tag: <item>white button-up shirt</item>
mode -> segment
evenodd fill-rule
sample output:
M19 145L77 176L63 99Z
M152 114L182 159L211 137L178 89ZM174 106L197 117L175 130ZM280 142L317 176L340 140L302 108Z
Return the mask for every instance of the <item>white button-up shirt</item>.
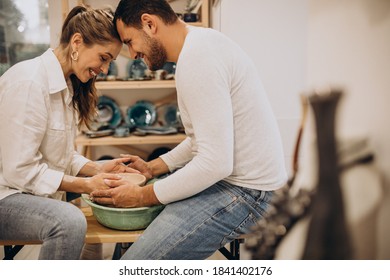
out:
M39 57L16 64L0 77L0 199L17 192L24 192L42 196L59 197L57 192L64 174L76 176L80 170L89 160L77 153L74 147L74 140L77 132L76 123L76 114L71 102L73 93L68 86L63 74L61 66L51 48Z

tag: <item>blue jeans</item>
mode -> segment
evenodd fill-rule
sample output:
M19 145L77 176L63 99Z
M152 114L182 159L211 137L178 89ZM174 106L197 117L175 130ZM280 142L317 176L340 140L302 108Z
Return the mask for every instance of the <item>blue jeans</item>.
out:
M173 260L188 259L192 260L199 259L206 259L216 251L242 234L250 232L252 228L265 214L272 196L272 192L260 191L234 186L224 181L220 181L199 194L184 200L168 204L155 220L150 224L143 234L123 255L121 259L169 259Z
M55 260L79 259L84 243L86 230L87 226L85 216L77 207L70 203L53 199L26 194L19 193L8 196L0 201L0 239L7 240L40 240L43 242L38 259Z

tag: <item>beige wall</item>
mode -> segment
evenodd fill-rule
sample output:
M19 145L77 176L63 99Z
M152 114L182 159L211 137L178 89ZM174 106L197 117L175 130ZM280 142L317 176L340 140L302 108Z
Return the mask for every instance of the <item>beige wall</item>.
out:
M212 27L224 33L240 45L254 61L268 96L279 125L283 143L287 171L291 174L291 165L293 153L301 112L299 95L304 89L306 79L307 29L307 0L297 0L293 1L275 0L271 1L263 0L247 0L243 1L229 0L221 0L216 6L212 6Z
M387 236L390 229L390 174L390 131L389 127L390 113L387 107L390 103L390 0L304 0L294 1L276 0L272 1L260 0L248 0L244 1L222 0L213 10L213 27L220 30L238 42L255 61L279 122L285 147L286 160L290 159L300 113L299 94L319 87L334 86L342 87L346 93L339 105L337 119L337 133L339 138L347 139L357 137L368 138L376 155L375 166L368 169L356 169L343 176L342 181L346 186L345 199L348 206L348 214L353 221L354 238L359 238L363 246L359 247L361 255L379 259L390 259L390 242ZM298 258L300 249L298 242L304 238L302 229L295 237L280 253L281 258ZM310 164L312 148L307 140L303 143L302 170L312 174L303 174L306 178L315 176L314 169ZM371 230L363 235L362 231L365 227ZM374 209L380 198L383 198L378 208ZM287 169L291 162L287 161Z
M342 136L367 135L371 141L376 155L376 164L382 172L385 182L383 197L383 205L378 217L378 243L371 246L377 246L377 259L390 259L390 241L387 237L390 230L390 221L388 217L390 213L390 131L389 127L390 113L389 107L390 101L390 0L309 0L309 15L307 81L307 88L328 85L336 85L345 88L346 96L340 105L338 131ZM367 185L367 189L373 186Z

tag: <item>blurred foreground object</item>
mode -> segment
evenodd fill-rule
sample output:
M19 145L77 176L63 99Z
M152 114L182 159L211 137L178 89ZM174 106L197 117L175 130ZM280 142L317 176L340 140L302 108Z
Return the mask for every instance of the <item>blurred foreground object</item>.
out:
M252 259L274 259L278 247L286 235L296 223L306 217L310 218L302 258L307 259L353 259L352 245L348 241L352 239L347 230L345 215L345 208L340 187L340 172L345 171L359 164L372 162L373 158L372 152L368 147L366 139L345 143L335 140L335 115L338 102L342 95L342 91L331 91L324 94L313 94L307 98L313 109L316 122L318 159L318 180L316 185L310 190L303 188L297 183L293 184L298 167L296 161L300 138L303 128L303 121L300 128L295 153L293 167L294 174L285 188L275 193L269 213L256 226L253 233L248 236L245 243L246 247L252 254ZM303 106L303 118L306 114L306 108ZM302 105L307 106L303 99Z
M340 187L340 170L338 162L335 134L335 118L337 105L342 95L342 91L330 91L330 93L310 95L309 100L314 112L316 122L317 146L319 158L319 176L316 191L310 211L311 218L306 245L302 259L352 259L352 253L349 235L347 231L343 199Z

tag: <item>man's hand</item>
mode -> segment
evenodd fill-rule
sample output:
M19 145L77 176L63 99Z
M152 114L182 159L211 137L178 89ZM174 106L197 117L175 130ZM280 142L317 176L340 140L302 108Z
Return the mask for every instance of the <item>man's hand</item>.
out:
M153 174L153 172L148 163L138 156L124 154L119 155L126 160L123 162L128 162L127 166L132 169L138 170L141 174L145 176L147 180L149 180L154 177Z
M140 207L147 207L161 204L158 200L154 193L152 184L142 187L129 182L125 180L105 180L105 182L111 189L105 189L93 191L90 195L91 200L99 204L105 205L113 207L127 208Z
M109 173L139 173L141 172L124 164L124 163L129 161L129 159L127 158L120 158L111 160L108 161L103 163L101 167L102 172Z
M92 192L90 196L91 200L99 204L106 205L106 206L124 208L140 207L145 206L141 204L140 193L140 187L136 185L130 184L132 183L128 183L117 187L103 190L99 190Z

